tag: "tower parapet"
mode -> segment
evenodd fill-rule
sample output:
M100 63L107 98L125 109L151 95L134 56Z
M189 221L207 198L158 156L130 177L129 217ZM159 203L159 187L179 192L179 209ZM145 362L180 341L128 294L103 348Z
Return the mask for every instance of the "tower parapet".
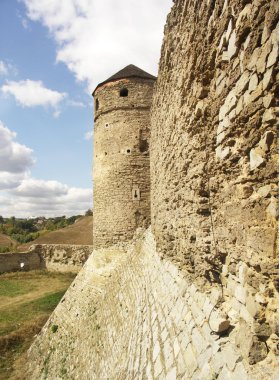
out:
M119 241L125 241L132 238L136 228L150 224L150 170L149 149L150 127L150 109L152 101L153 89L156 78L133 65L129 65L97 86L93 94L94 98L94 149L93 172L94 194L94 216L93 239L94 248L109 246Z

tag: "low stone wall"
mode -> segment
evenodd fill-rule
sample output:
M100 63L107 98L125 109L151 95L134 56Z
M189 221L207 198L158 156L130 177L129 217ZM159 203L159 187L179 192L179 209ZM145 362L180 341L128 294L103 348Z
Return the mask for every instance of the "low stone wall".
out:
M28 252L20 253L10 253L0 254L0 273L20 271L26 271L40 269L46 269L51 271L70 272L78 272L86 261L94 248L89 245L84 245L42 244L40 245L32 245Z
M31 251L33 252L17 253L8 253L0 254L0 274L8 272L25 271L40 269L45 268L45 264L40 256L37 252Z
M77 245L55 244L43 244L39 245L31 245L30 250L38 253L44 262L47 269L51 271L70 272L78 272L93 251L93 246L89 245Z
M185 379L211 380L216 378L220 380L231 379L276 379L275 355L278 354L276 346L278 337L274 334L266 342L268 353L266 360L252 365L245 350L251 344L253 311L248 304L249 294L239 300L241 292L240 283L245 288L245 268L239 268L239 284L235 283L235 294L231 296L225 284L224 297L220 299L221 289L216 287L205 293L201 291L193 284L189 283L175 265L157 254L153 236L149 229L142 238L129 245L120 245L93 252L32 346L29 352L29 379L40 379L44 377L51 379L98 379L130 380L143 379L168 380ZM228 316L226 311L240 308L233 303L240 306L242 318L231 312ZM264 296L259 294L254 300L254 308L260 303ZM243 325L242 317L250 321ZM261 345L255 342L259 348L259 354L262 349Z

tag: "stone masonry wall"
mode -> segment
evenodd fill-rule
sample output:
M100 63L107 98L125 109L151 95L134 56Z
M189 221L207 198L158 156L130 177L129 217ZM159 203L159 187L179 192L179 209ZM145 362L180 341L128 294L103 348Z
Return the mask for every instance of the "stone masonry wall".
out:
M36 244L31 246L28 252L20 253L10 253L0 254L0 273L20 271L26 271L40 269L46 269L51 271L72 272L78 272L86 261L91 253L92 253L93 247L88 245L75 245L53 244Z
M214 286L221 291L219 303L239 329L239 340L243 334L250 339L239 342L242 354L251 364L263 360L269 352L265 342L272 336L278 338L279 331L278 318L279 265L278 250L278 141L278 73L279 1L247 0L208 1L176 0L167 21L158 77L152 110L151 137L152 227L160 254L169 258L186 277L205 292Z
M119 241L126 241L132 238L137 227L150 225L150 173L149 150L150 126L150 109L152 98L154 81L150 80L131 78L133 79L123 79L107 83L96 90L94 94L94 101L98 103L98 109L95 108L94 143L94 165L93 172L94 194L94 216L93 239L94 248L108 246ZM120 98L120 91L125 87L128 91L128 96Z
M215 305L219 294L200 292L196 286L187 281L170 261L160 258L156 251L155 241L149 229L144 236L129 244L119 245L93 252L32 346L29 352L29 371L26 375L28 379L136 380L145 379L167 380L184 379L209 380L217 378L221 380L276 379L276 367L264 365L260 363L254 366L249 365L238 348L235 335L215 333L227 329L229 322ZM276 346L278 341L270 339L267 343L270 350L268 360L272 360L278 350Z
M90 245L78 245L56 244L37 244L30 247L30 251L36 252L41 258L47 270L51 271L68 272L79 272L82 267L92 252L94 247Z
M46 268L40 256L37 252L26 252L24 253L8 253L0 254L0 274L8 272L25 271L40 269Z

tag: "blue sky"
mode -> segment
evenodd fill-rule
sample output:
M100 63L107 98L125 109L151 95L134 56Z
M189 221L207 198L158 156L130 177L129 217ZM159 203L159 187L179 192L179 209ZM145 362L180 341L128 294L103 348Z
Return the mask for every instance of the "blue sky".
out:
M126 65L132 63L156 75L165 19L171 5L171 0L144 0L140 3L135 0L55 0L0 0L0 215L6 216L69 215L82 213L92 206L91 178L92 164L92 135L93 125L91 93L97 84Z

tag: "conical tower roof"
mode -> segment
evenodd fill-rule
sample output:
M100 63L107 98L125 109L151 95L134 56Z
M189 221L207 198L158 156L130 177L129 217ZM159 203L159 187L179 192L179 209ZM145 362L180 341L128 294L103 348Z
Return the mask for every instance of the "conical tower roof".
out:
M132 77L137 78L147 79L156 80L156 77L148 73L143 70L132 64L130 64L119 71L104 81L98 84L93 93L93 96L98 87L102 86L106 83L114 81L121 79L128 78Z

